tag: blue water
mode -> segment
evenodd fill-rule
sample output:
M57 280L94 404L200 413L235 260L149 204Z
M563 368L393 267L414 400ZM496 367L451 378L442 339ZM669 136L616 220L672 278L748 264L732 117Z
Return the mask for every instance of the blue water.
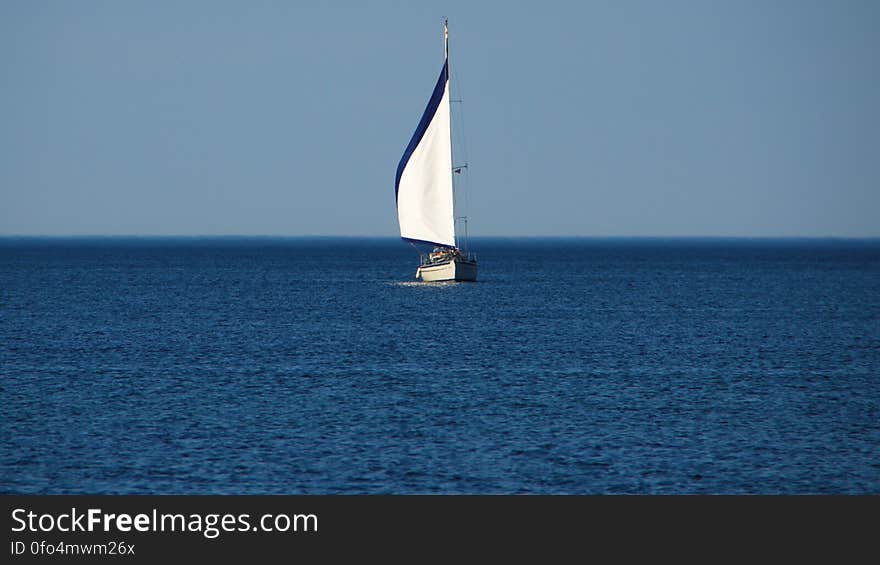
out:
M393 239L26 239L0 238L0 491L7 493L308 493L880 493L880 240L474 240L480 259L479 283L423 284L413 283L417 257L409 246Z

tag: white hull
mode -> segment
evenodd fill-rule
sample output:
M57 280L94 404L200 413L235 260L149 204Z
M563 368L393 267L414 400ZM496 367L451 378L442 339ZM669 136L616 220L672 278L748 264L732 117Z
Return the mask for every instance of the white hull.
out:
M426 282L455 281L467 281L471 282L476 281L477 275L477 265L476 261L468 261L464 259L456 258L447 262L433 265L423 265L418 268L416 274L416 278Z

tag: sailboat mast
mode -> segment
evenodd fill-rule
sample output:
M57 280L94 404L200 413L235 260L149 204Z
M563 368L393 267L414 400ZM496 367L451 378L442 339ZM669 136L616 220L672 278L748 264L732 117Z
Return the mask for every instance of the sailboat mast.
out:
M446 60L448 65L448 18L444 22L444 51ZM447 68L447 78L448 76L448 66Z
M455 247L460 249L460 239L457 228L458 218L456 215L457 205L456 207L457 195L455 177L454 171L450 171L453 193L453 224L455 233L454 236ZM448 19L444 19L444 47L446 74L446 79L450 89L449 91L451 96L451 74L449 68L449 48ZM450 138L452 134L452 126L451 103L449 116L450 122ZM450 149L452 149L452 140L450 139Z

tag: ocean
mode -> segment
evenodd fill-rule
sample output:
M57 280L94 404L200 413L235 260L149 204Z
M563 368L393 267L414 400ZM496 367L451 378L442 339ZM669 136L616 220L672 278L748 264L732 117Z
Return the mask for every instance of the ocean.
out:
M0 491L9 494L523 494L880 494L880 240L790 239L471 239L481 264L478 283L415 283L416 252L398 239L318 238L8 238L0 238Z

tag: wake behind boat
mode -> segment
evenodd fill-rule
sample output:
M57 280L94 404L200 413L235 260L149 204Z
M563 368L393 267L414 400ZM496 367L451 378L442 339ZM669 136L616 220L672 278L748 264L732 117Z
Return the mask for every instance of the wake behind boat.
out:
M395 188L401 238L414 244L434 248L430 253L422 253L420 264L416 272L416 278L426 282L443 281L477 281L477 256L467 251L466 216L460 217L465 227L464 249L460 248L456 230L454 176L468 165L453 167L449 83L448 24L444 22L444 64L430 99L419 123L398 165Z

